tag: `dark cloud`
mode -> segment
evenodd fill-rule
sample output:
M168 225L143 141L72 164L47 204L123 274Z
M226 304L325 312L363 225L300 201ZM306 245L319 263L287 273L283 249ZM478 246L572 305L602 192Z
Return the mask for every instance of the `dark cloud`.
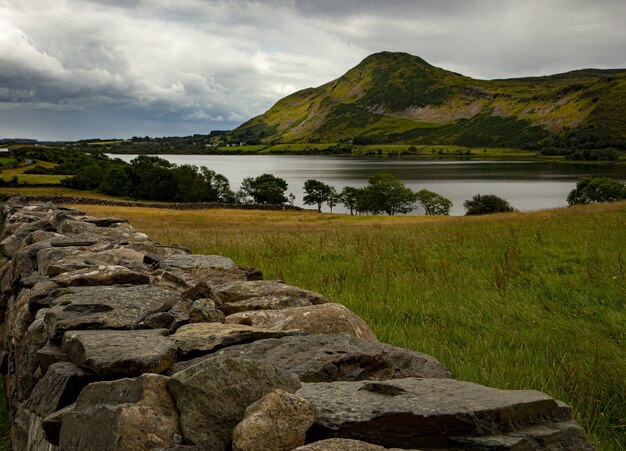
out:
M232 127L270 107L278 99L298 89L321 84L341 75L369 54L380 50L405 51L422 57L433 64L479 78L496 78L553 73L584 67L626 67L626 26L626 2L610 0L598 2L579 0L528 1L524 2L485 0L468 1L382 0L276 0L264 1L180 0L176 2L165 0L65 0L51 9L45 0L0 1L0 136L25 136L44 138L186 134Z

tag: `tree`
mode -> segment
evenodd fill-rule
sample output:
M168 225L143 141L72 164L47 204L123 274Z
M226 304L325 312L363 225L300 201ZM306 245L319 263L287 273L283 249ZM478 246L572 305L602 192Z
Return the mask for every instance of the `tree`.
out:
M130 167L127 165L111 165L105 174L99 188L100 191L106 194L114 196L129 196L132 185L130 174Z
M327 204L330 210L331 214L333 210L333 207L337 205L340 201L340 197L335 188L331 186L330 191L330 192L326 200L326 204Z
M476 194L471 200L467 200L464 202L464 206L467 210L466 215L480 215L504 212L512 212L516 211L506 200L494 195L484 195Z
M567 201L569 205L586 204L608 202L626 199L626 186L622 181L615 179L603 177L581 177L577 183L576 188L569 193L567 197Z
M284 179L268 174L263 174L255 178L247 177L243 180L240 191L237 196L243 203L248 203L250 198L257 204L283 204L288 201L284 194L287 189L288 185Z
M391 215L407 213L413 210L417 197L416 193L406 186L391 174L385 173L379 173L373 175L368 178L369 185L364 188L360 197L359 206L372 213L378 213L383 212Z
M346 208L350 210L350 214L353 215L357 207L359 198L362 192L362 190L358 188L347 186L342 191L340 194L340 201Z
M417 201L424 209L426 215L448 215L453 204L450 200L438 194L422 188L417 194Z
M318 212L321 212L322 203L327 202L331 193L332 188L328 185L320 181L312 179L307 179L304 184L305 196L303 197L303 201L305 205L317 205Z

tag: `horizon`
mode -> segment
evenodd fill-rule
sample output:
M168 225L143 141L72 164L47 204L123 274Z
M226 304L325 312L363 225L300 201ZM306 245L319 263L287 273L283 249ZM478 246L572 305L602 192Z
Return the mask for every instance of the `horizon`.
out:
M609 1L598 4L586 0L518 3L511 1L493 3L486 0L440 3L427 0L419 1L321 2L289 0L239 2L185 0L172 7L166 1L105 2L101 0L70 0L51 11L42 7L42 0L27 0L18 5L6 0L0 0L0 133L0 138L48 141L74 141L86 139L126 139L136 136L165 137L208 134L213 130L229 130L263 112L286 95L336 79L369 55L383 51L402 52L417 56L438 67L482 80L547 76L582 69L617 69L626 66L626 33L620 19L626 15L625 2Z

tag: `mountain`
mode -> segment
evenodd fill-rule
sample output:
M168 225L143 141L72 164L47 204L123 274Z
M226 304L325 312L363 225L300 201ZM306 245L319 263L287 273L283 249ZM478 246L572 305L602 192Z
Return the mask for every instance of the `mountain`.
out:
M249 120L231 133L232 139L249 142L317 142L394 143L451 144L471 146L526 147L537 145L626 148L626 69L585 69L549 76L494 80L478 80L433 66L420 58L406 53L381 52L371 55L339 78L316 88L304 89L281 99L265 113Z

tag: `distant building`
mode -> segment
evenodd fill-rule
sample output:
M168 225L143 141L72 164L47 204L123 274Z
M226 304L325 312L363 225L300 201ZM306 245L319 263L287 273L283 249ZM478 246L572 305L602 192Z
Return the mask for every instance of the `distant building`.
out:
M4 157L9 156L9 149L7 148L0 148L0 156Z

